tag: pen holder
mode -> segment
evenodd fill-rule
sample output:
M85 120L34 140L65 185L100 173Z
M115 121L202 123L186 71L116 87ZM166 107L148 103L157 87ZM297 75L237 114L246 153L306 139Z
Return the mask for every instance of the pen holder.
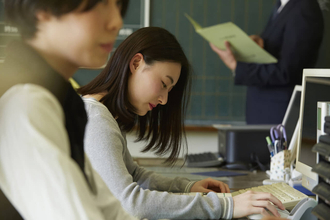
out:
M291 160L290 161L291 155L291 154L290 150L282 150L271 158L271 162L270 167L271 174L270 179L273 180L286 181L286 178L289 173L288 174L288 170L290 170L290 166Z

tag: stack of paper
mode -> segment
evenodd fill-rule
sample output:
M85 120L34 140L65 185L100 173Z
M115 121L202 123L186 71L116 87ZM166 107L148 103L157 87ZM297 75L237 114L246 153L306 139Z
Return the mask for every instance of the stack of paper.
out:
M231 48L234 54L237 61L245 62L250 63L258 63L263 64L272 63L276 63L277 59L263 49L252 40L248 35L232 22L228 22L204 28L203 28L195 21L189 16L186 13L185 15L190 21L194 27L197 33L198 33L208 41L210 42L220 49L225 50L224 42L227 41L231 44Z

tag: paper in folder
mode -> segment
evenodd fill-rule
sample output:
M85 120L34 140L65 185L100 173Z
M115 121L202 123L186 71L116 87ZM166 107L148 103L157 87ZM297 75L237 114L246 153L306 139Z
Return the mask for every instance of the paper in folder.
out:
M226 40L231 44L231 48L234 54L237 61L249 63L256 63L263 64L272 63L276 63L278 60L258 45L242 30L232 22L228 22L204 28L203 28L187 14L185 14L194 27L196 32L198 33L207 40L222 50L226 50L224 43Z

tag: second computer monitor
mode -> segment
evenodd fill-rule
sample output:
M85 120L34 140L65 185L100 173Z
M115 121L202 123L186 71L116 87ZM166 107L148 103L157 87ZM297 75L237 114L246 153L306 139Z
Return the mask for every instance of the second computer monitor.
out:
M311 171L312 167L317 163L317 155L311 151L313 147L317 142L317 101L330 101L330 69L304 69L303 73L302 92L301 98L300 117L299 116L300 123L298 133L298 140L297 155L296 168L303 176L303 186L310 190L317 184L318 180L317 175Z
M287 138L287 142L289 147L293 147L292 145L296 144L296 135L294 135L297 125L299 118L300 107L301 95L301 91L302 87L300 85L296 85L294 89L289 103L284 117L282 123L285 127Z

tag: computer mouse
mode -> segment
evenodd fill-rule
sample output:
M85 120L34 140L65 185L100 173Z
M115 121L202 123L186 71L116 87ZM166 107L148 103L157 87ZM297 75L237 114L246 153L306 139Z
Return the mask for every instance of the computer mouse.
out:
M277 210L281 217L282 218L286 218L291 214L286 210L282 210L276 207ZM253 214L246 217L249 219L262 219L264 216L261 214ZM273 216L274 216L271 212L267 210L270 215Z

